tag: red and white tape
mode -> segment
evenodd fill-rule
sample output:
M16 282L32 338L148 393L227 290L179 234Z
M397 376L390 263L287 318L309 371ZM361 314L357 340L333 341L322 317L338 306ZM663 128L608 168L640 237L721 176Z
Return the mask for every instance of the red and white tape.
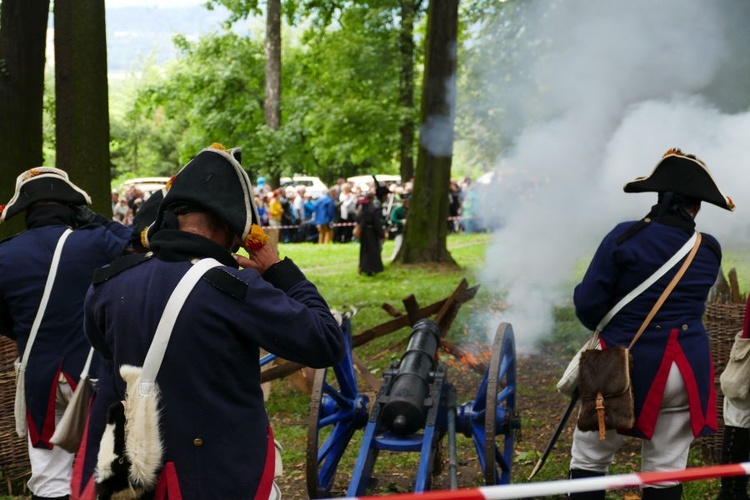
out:
M301 227L301 225L285 225L277 226L263 225L262 228L267 231L271 229L295 229ZM333 227L355 226L357 222L337 222L332 224ZM473 217L452 216L447 218L448 221L467 220Z
M643 486L667 482L685 482L731 476L750 475L750 461L741 463L693 468L675 471L667 471L633 474L611 475L601 477L492 486L488 486L468 489L433 491L416 494L415 493L378 496L350 497L361 500L392 499L447 500L459 500L463 499L482 500L529 498L562 494Z

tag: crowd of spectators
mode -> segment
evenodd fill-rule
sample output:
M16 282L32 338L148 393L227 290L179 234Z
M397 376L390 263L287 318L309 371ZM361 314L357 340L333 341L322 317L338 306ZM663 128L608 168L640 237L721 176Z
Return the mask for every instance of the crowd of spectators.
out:
M328 189L328 194L314 198L303 185L272 188L260 177L255 188L255 201L262 224L266 227L272 240L284 243L312 242L317 243L348 243L355 239L352 234L358 210L369 193L374 193L376 188L374 180L364 184L353 184L342 178ZM467 176L460 180L451 180L447 202L449 207L448 231L452 233L464 231L469 232L480 230L479 224L472 222L476 205L476 193L472 185L471 177ZM413 180L402 183L392 183L388 185L389 193L383 204L382 222L387 239L393 239L402 234L409 200L412 194ZM113 219L130 226L137 211L150 194L141 190L136 186L128 186L123 194L112 190L112 209ZM392 217L395 209L398 218Z
M140 207L148 198L150 193L144 192L136 186L128 186L123 193L116 191L112 191L111 197L113 220L118 221L127 226L132 226L134 217Z

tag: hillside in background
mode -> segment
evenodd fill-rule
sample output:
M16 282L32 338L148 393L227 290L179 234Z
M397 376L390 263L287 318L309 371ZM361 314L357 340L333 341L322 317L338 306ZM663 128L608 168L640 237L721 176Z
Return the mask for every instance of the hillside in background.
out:
M176 50L172 42L174 34L182 34L192 40L206 34L222 30L222 22L229 16L224 8L210 11L200 5L185 5L176 7L140 6L107 7L106 17L108 64L110 74L122 74L138 68L138 62L145 59L153 52L156 58L156 63L160 64L176 56ZM51 13L49 21L49 29L54 29L53 17ZM48 43L52 42L52 36L48 36Z
M131 7L109 8L106 16L107 30L108 64L110 73L129 72L138 61L144 59L153 51L158 64L175 57L176 51L172 41L174 35L180 33L191 39L196 39L202 35L222 30L221 23L228 17L225 9L210 11L199 5L190 5L183 7L162 8L158 7Z

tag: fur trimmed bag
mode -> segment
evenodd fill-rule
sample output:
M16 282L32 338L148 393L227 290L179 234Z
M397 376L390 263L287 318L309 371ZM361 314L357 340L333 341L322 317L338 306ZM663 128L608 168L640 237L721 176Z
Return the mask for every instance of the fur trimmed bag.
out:
M601 440L606 430L615 429L625 430L630 428L635 424L631 374L633 367L633 359L628 347L616 346L601 350L587 350L581 353L578 386L581 402L581 409L577 424L579 431L599 431Z
M160 391L155 383L146 391L140 390L142 368L126 365L120 367L120 375L127 384L125 401L113 404L108 411L107 424L100 446L95 473L97 498L136 499L155 488L163 462L164 451L159 424L159 411Z
M126 383L125 400L109 407L107 426L101 440L95 474L96 490L99 499L115 498L120 499L139 498L156 487L163 464L164 449L160 428L160 391L156 379L177 317L187 297L201 277L210 269L221 265L216 259L207 258L196 261L178 283L167 302L145 358L143 368L123 364L119 370L121 378Z

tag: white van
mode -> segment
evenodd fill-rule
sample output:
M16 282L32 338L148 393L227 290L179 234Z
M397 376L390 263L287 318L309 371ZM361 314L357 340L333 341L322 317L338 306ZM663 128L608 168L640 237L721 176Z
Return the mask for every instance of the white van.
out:
M306 194L310 194L314 198L321 196L328 187L321 181L319 177L298 175L294 175L293 177L280 177L280 186L283 187L292 186L296 187L300 185L305 186L306 190Z

